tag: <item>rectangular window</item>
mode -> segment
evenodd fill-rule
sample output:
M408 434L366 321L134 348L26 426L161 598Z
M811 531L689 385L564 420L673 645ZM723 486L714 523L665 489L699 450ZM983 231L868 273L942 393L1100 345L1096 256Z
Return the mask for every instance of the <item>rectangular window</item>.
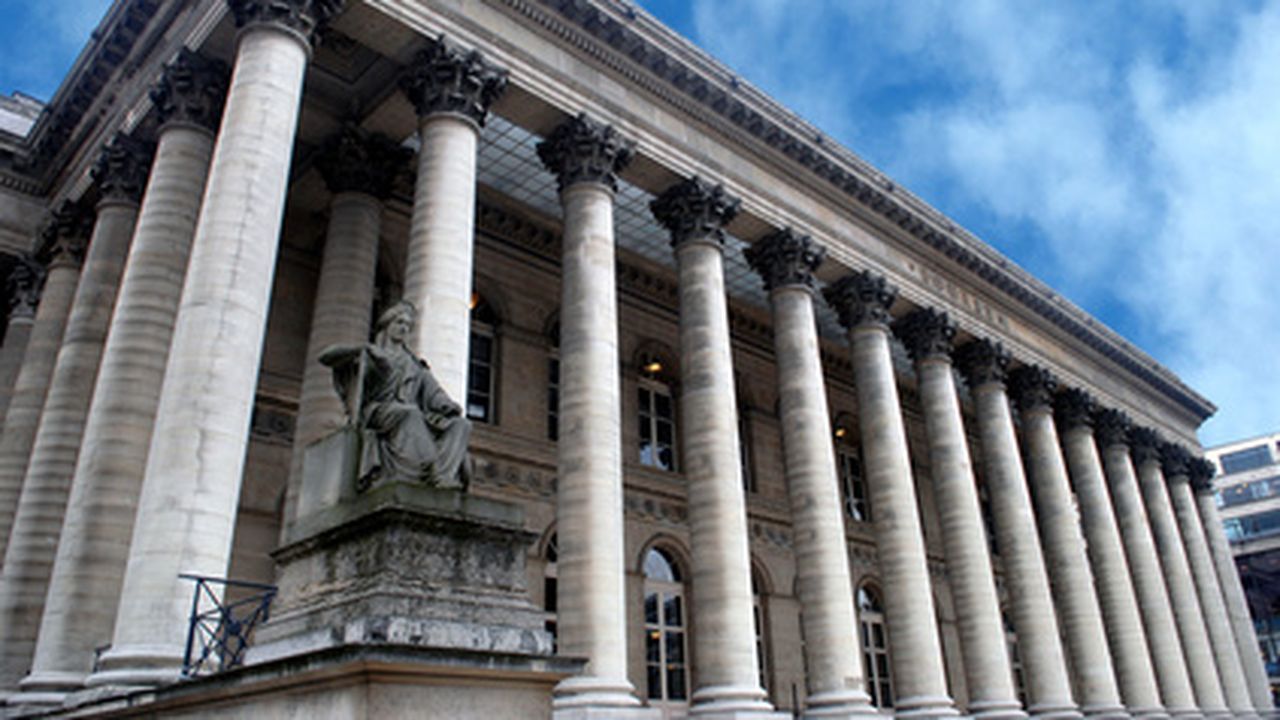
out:
M638 388L639 428L639 457L641 464L671 471L676 469L674 450L675 439L674 408L670 393L666 386L657 383L645 382Z
M495 375L495 343L492 331L486 328L473 327L470 337L470 352L466 409L467 417L475 421L492 424Z
M1280 493L1280 475L1270 477L1226 487L1220 489L1217 495L1219 507L1230 507L1272 497Z
M1220 459L1224 474L1230 474L1242 472L1266 466L1272 463L1270 448L1266 445L1258 445L1222 455Z
M841 449L837 455L838 467L845 511L850 518L862 522L869 522L871 518L870 502L859 456L851 451Z

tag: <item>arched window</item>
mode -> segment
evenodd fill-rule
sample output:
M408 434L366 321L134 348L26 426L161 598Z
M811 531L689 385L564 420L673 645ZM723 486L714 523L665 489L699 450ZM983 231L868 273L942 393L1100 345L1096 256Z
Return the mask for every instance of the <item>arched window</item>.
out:
M554 534L548 540L545 551L544 581L543 588L543 608L545 613L544 626L546 630L551 636L554 650L557 643L558 579L557 569L558 555L558 536Z
M647 353L640 356L640 375L638 383L639 457L641 464L670 471L676 470L676 415L670 383L668 379L669 369L666 362L656 355Z
M894 707L894 698L890 668L889 641L881 596L876 589L864 584L857 592L857 598L861 647L863 652L864 670L867 691L876 707L886 709Z
M560 390L560 362L559 353L560 327L558 321L552 325L548 334L550 345L547 361L547 413L546 417L547 425L547 436L549 440L556 441L559 436L559 418L558 414Z
M646 672L647 676L647 697L653 701L686 702L688 697L687 643L687 614L683 573L671 554L660 548L651 548L646 554L643 565Z
M859 522L870 522L872 518L870 500L856 439L853 435L849 420L842 416L837 418L833 431L835 442L838 473L844 509L847 516Z
M466 406L467 417L474 421L489 423L495 422L495 393L497 373L497 345L496 332L498 317L490 304L479 294L473 293L472 300L469 367Z
M1023 664L1020 656L1018 638L1015 628L1006 612L1002 612L1002 617L1013 681L1019 702L1025 707L1028 705Z
M753 601L753 621L756 644L758 674L761 687L769 691L769 667L766 636L767 620L765 601L764 585L757 571L753 567L751 577Z

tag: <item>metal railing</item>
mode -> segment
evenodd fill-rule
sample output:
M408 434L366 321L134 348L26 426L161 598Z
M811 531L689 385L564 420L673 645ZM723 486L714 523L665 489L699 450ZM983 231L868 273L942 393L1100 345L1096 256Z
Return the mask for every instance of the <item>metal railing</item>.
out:
M185 678L229 670L241 664L253 631L258 624L268 619L270 605L278 589L272 585L182 573L179 578L195 582L182 673ZM224 591L240 588L257 591L251 595L229 602L224 602L224 596L215 589L220 588Z

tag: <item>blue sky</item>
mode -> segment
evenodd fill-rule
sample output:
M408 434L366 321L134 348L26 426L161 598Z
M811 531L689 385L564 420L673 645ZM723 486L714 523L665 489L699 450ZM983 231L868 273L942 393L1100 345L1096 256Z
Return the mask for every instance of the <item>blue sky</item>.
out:
M1280 5L1251 1L1149 0L1059 3L981 0L641 0L642 6L1143 348L1221 407L1200 433L1208 445L1280 429L1280 322L1275 313L1280 279L1280 41ZM108 0L0 0L0 90L49 98L108 5Z

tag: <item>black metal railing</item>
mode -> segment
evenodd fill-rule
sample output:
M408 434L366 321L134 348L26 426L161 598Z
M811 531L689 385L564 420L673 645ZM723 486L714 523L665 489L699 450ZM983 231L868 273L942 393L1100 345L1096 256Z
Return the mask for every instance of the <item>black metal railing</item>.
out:
M195 582L182 674L189 677L225 671L241 664L255 627L268 619L270 605L278 589L272 585L189 574L181 574L180 578ZM225 592L237 589L252 590L253 594L226 603L217 587Z

